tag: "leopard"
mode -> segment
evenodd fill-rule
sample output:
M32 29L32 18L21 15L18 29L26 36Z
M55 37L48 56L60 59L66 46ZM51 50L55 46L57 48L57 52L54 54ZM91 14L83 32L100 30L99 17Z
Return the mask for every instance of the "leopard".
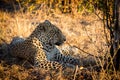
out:
M14 39L13 40L10 44L10 51L11 55L14 55L12 56L23 58L29 61L33 64L34 64L35 67L43 68L49 70L47 69L51 70L58 69L65 67L64 65L65 63L69 63L74 65L78 65L79 64L79 60L69 56L66 56L62 54L61 53L56 47L57 46L59 46L63 44L66 40L65 34L64 36L62 32L57 26L56 26L49 21L50 20L46 20L43 22L38 24L38 25L29 36L25 39L20 38L20 41L18 38Z

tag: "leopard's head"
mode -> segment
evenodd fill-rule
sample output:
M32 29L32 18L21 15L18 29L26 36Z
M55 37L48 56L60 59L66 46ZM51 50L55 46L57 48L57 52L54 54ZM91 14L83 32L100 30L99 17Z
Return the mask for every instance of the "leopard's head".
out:
M36 33L35 36L36 34L38 39L39 37L39 40L45 43L48 43L52 45L60 45L65 42L63 41L66 41L66 38L63 34L61 30L50 22L51 21L45 20L44 22L39 24L33 33Z

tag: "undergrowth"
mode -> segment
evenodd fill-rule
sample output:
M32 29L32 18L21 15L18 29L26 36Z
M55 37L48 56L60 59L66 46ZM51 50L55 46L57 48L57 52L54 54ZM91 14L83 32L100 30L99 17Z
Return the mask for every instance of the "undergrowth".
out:
M120 80L119 75L120 77L120 72L115 70L113 64L112 59L109 54L109 44L107 43L109 40L109 32L106 27L105 29L103 26L102 20L97 17L100 16L101 18L102 13L98 10L99 15L96 16L94 13L90 13L86 12L73 14L64 14L55 10L51 9L50 10L47 6L43 5L40 10L23 12L23 11L8 12L6 11L0 10L0 80L51 80L100 80ZM16 36L28 37L35 28L38 22L42 22L47 19L51 21L54 24L61 29L66 36L67 40L63 45L58 48L65 54L73 56L79 59L80 59L81 65L79 68L77 65L75 69L68 68L64 70L60 70L56 72L54 71L49 71L41 69L35 69L30 63L25 61L25 60L15 58L10 56L9 54L9 50L7 45L11 42L12 38ZM24 6L28 2L23 2Z

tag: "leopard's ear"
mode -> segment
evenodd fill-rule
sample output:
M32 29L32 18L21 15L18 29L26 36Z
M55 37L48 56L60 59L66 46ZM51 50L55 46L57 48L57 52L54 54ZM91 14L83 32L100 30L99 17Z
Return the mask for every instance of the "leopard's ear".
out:
M39 24L38 26L40 31L44 31L44 32L49 30L51 26L51 25L50 21L46 20L44 22Z
M45 25L45 29L47 30L51 29L51 22L49 20L45 20L43 24Z
M51 22L49 20L45 20L44 23L45 24L49 26L51 25Z

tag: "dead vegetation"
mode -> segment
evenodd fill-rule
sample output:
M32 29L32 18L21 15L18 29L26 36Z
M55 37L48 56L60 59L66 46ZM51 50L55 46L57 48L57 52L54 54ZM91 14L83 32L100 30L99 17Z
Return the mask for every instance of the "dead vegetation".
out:
M39 10L34 13L29 12L23 13L19 11L14 13L4 12L5 11L0 11L0 62L0 80L119 80L120 78L119 79L120 72L116 72L115 70L108 69L108 65L105 69L104 66L108 61L109 53L109 42L108 44L109 38L109 33L102 23L102 21L94 14L90 13L78 14L76 13L75 15L71 14L65 14L59 13L55 11L51 13L49 10L47 12L46 7L43 7L42 10ZM80 59L81 63L81 67L77 67L77 65L75 69L66 68L68 69L57 71L59 72L52 71L48 71L40 69L35 69L29 62L25 62L25 60L19 59L17 59L9 55L9 49L7 45L10 43L13 37L18 36L26 37L30 35L31 32L35 29L37 22L42 22L47 19L51 21L54 24L61 29L66 36L67 40L62 46L58 47L64 54L70 55Z

